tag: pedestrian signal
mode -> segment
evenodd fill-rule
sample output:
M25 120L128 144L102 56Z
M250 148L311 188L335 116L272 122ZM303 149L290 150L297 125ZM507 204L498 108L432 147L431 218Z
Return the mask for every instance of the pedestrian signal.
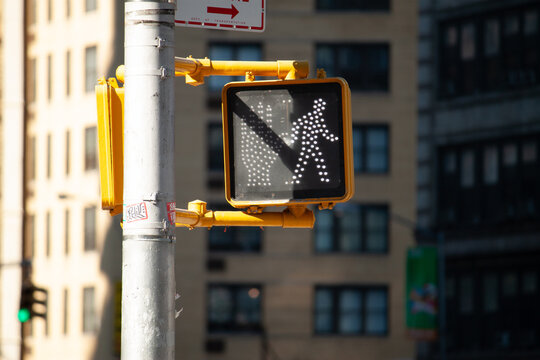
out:
M352 165L352 130L350 110L350 90L345 80L338 78L325 79L242 82L229 83L223 89L222 93L226 199L235 207L240 208L252 206L276 206L300 204L327 204L347 201L352 196L354 189L354 177Z

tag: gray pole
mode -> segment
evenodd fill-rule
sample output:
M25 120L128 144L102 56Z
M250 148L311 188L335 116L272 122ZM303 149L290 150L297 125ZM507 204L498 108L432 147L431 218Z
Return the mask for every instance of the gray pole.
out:
M174 27L175 3L166 0L140 1L125 1L125 114L124 137L124 181L122 295L122 332L121 349L122 359L174 360L175 323L175 279L174 272L175 236L174 217L169 221L168 206L174 212L175 193L174 148Z

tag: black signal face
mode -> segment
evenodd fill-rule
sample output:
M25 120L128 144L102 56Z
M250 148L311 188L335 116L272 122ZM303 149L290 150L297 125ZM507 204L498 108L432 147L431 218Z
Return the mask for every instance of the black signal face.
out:
M229 161L227 174L230 190L230 197L233 202L289 202L326 198L342 198L346 196L346 175L344 129L343 98L342 83L334 82L293 83L279 82L269 85L228 87L226 91L226 121L228 141L225 142Z

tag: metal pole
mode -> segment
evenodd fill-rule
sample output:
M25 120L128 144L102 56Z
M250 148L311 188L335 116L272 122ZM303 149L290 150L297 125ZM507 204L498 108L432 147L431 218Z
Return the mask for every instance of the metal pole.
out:
M125 1L125 114L124 137L124 180L122 292L122 336L121 351L122 359L167 360L174 359L175 326L174 321L175 281L174 258L176 241L174 219L175 195L174 184L174 23L175 3L164 0L142 1Z
M445 251L444 247L445 241L444 232L438 232L437 235L438 260L439 284L439 334L440 360L446 360L446 293L445 260Z

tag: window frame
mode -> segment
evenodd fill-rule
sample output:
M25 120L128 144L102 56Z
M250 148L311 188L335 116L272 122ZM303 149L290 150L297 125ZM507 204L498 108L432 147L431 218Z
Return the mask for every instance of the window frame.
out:
M504 92L540 86L540 48L530 46L531 42L537 45L540 41L540 4L530 4L504 7L480 13L473 13L458 17L441 19L438 23L438 44L437 52L439 60L437 72L438 80L437 97L439 101L446 101L481 94L487 94ZM463 60L461 56L463 36L463 27L470 23L474 28L475 35L475 57L469 61ZM524 27L526 16L532 13L536 13L536 26L534 32L526 33ZM454 48L447 47L445 41L446 31L452 27L456 29L456 43ZM516 32L509 34L506 30L507 19L514 17L518 20ZM496 37L488 37L490 30L495 30L493 24L496 24ZM498 48L492 52L487 48L491 44ZM527 57L532 58L531 63L527 63Z
M357 158L359 156L361 159L361 166L358 170L355 165L354 171L355 175L389 175L391 166L390 160L391 146L391 141L390 126L387 124L375 124L353 123L353 158ZM370 149L368 145L368 132L372 130L385 130L386 140L386 145L385 154L386 165L385 169L379 171L367 169L368 165L368 160L370 152ZM360 154L356 154L354 147L355 141L354 137L357 132L360 133L361 139L362 137L361 144Z
M88 252L97 250L97 220L96 211L97 209L95 205L92 205L84 207L83 212L83 231L84 229L83 238L83 248L84 252ZM87 219L87 215L92 214L91 219ZM92 222L91 224L87 221L89 220Z
M315 0L315 10L318 12L341 12L346 11L351 12L374 13L390 13L392 8L392 0L383 0L378 2L387 1L387 6L382 6L382 8L370 8L371 3L372 4L378 3L375 1L363 0L359 1L349 0L343 0L339 1L335 0L328 1L320 0ZM326 4L332 4L336 5L335 7L329 6L324 5ZM366 3L369 3L370 5L361 6ZM360 3L355 5L354 3Z
M330 227L331 237L331 249L327 251L319 250L317 244L317 240L319 229L316 221L313 233L313 252L318 255L334 255L338 254L355 255L384 255L390 252L391 235L390 208L390 204L384 203L352 203L338 206L332 210L332 223ZM335 213L342 208L346 208L352 206L356 207L360 218L360 231L359 238L360 246L358 250L346 251L340 248L341 238L341 230L339 224L339 213ZM386 214L385 244L383 250L377 251L371 250L367 248L367 241L369 236L367 218L369 211L378 211L383 210ZM319 210L322 211L329 211L327 210Z
M370 94L382 94L387 95L391 93L392 79L391 75L392 61L391 43L388 41L380 41L378 42L319 42L315 44L315 63L317 68L323 68L329 77L342 77L346 79L349 85L351 92L355 93ZM373 57L384 55L386 58L386 68L383 74L377 74L376 70L370 68L364 67L362 72L356 69L351 73L337 67L343 56L338 53L341 51L350 51L357 52L358 56L365 57L367 62L373 62ZM325 64L320 63L320 54L325 48L332 53L330 63L334 68L330 68ZM382 76L383 83L376 86L369 84L379 81L376 76Z
M206 298L207 302L206 307L206 329L208 334L243 334L241 335L251 334L255 335L259 334L263 331L264 317L264 288L262 284L258 283L209 283L207 286ZM259 298L258 307L259 305L258 312L259 321L257 324L239 325L235 319L239 307L237 298L238 293L248 288L251 289L257 289L259 293L257 297ZM215 288L225 288L231 292L232 305L231 316L231 320L224 324L211 323L211 306L210 291Z
M390 333L390 291L388 285L378 284L369 285L359 284L328 285L324 284L318 284L314 286L313 297L313 330L312 328L313 335L318 337L325 336L362 337L388 337ZM341 310L339 305L341 296L347 291L358 291L361 295L360 321L362 325L358 332L340 332L340 326ZM367 332L366 327L369 313L367 311L366 299L368 294L377 291L384 291L386 302L384 316L385 316L384 331L380 332ZM332 297L331 312L331 331L319 331L316 327L318 312L316 300L317 292L322 290L329 291Z
M84 93L89 94L95 92L95 85L97 80L98 68L98 49L97 45L91 45L84 48Z

